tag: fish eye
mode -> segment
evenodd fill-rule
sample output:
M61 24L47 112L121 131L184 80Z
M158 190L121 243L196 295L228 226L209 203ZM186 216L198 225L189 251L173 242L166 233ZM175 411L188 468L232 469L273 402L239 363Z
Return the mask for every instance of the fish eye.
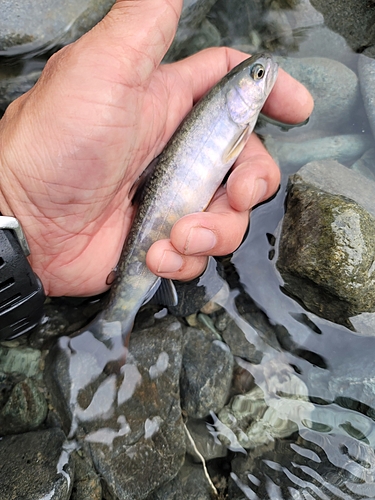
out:
M255 64L251 69L250 74L253 79L257 81L257 80L261 80L264 77L265 73L265 69L263 65L259 64Z

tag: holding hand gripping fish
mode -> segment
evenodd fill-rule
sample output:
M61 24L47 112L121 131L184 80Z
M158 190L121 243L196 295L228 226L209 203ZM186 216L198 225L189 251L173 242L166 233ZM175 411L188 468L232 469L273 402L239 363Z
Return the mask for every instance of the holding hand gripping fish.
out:
M154 170L145 187L139 208L119 263L119 274L112 288L110 301L101 323L117 321L121 324L121 333L125 336L130 333L135 316L139 308L156 289L160 279L149 270L146 264L146 254L152 243L158 240L169 238L171 229L177 220L187 214L205 210L213 196L245 145L254 127L260 112L277 78L277 65L270 55L263 54L251 57L236 67L217 84L206 96L199 101L179 127L153 166Z

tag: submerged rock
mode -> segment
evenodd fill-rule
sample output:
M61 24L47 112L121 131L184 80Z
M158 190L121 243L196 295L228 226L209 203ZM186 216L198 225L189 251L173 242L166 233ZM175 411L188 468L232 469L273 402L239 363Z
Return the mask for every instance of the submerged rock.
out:
M355 0L337 0L333 1L321 0L310 0L312 5L323 14L325 23L329 28L345 37L351 47L354 51L359 52L364 48L374 44L375 38L375 10L371 2Z
M368 120L374 137L375 137L375 60L365 55L361 54L358 60L358 68L360 87L365 108Z
M189 328L185 335L186 345L184 350L180 385L181 395L181 405L183 409L190 417L197 418L202 418L209 415L210 410L217 411L222 408L225 403L229 393L233 372L233 356L226 344L216 338L213 334L207 333L197 329Z
M14 499L21 500L40 499L69 500L73 481L74 467L69 448L66 444L64 433L58 429L51 429L4 437L0 441L0 498L5 499Z
M65 428L83 442L91 457L97 471L101 476L112 496L130 500L140 500L147 497L162 484L168 482L178 473L185 456L185 433L182 421L179 400L179 380L182 356L182 331L180 323L169 316L160 321L152 328L132 332L125 365L122 357L127 353L122 346L121 335L115 337L115 329L102 341L97 340L89 331L71 339L63 337L47 361L46 377L52 396L52 402L59 412Z
M47 415L47 404L44 396L41 391L33 380L27 378L15 384L5 404L0 411L0 435L16 434L37 429L43 422Z
M347 124L356 115L359 99L359 85L357 76L353 71L343 64L334 60L322 57L290 58L292 57L278 57L277 60L282 68L307 87L314 99L314 109L309 122L311 128L328 131L331 135L335 131L341 130L343 124Z
M266 148L279 164L283 171L290 172L294 171L307 163L320 160L335 160L341 163L352 163L364 154L373 144L373 138L367 134L344 134L346 135L329 136L318 138L314 138L302 141L301 139L294 142L275 139L269 136L265 140Z
M375 310L375 216L366 209L374 212L375 208L372 201L375 195L375 183L366 180L360 175L334 162L321 163L313 162L307 165L291 178L291 184L287 198L286 213L283 223L277 265L283 277L287 293L299 298L310 311L336 322L346 324L348 317L362 312ZM341 183L347 186L339 195L338 187ZM359 186L355 197L359 203L349 196ZM330 189L329 179L333 180L336 175L334 188ZM313 182L319 172L321 175L318 182Z
M53 2L41 0L36 4L31 0L22 0L15 3L11 0L3 0L2 5L2 13L0 21L0 55L7 56L32 52L44 51L54 46L70 43L78 38L84 33L93 27L109 11L115 0L67 0L63 2Z

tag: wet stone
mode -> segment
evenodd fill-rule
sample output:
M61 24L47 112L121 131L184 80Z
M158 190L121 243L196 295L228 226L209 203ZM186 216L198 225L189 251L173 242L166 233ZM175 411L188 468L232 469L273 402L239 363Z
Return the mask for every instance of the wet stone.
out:
M82 450L72 452L72 460L73 458L75 472L73 485L70 500L102 500L102 490L100 478L94 470L93 464L87 457Z
M147 497L158 487L174 478L182 465L185 454L185 433L182 421L179 400L179 381L182 351L182 328L178 321L169 316L156 322L154 328L132 331L126 363L120 360L124 354L121 338L109 337L99 341L89 331L71 339L63 337L47 361L47 384L53 396L52 403L62 415L63 425L83 443L111 495L126 500L140 500Z
M282 499L290 499L301 500L317 498L348 498L357 500L374 497L374 453L370 446L347 436L324 434L310 431L306 429L302 431L297 440L277 440L265 447L259 447L250 454L246 456L240 454L231 462L232 470L229 488L228 497L234 500L252 498L260 498L265 500Z
M12 374L22 374L28 377L40 377L41 373L40 369L41 357L41 351L27 347L21 347L9 348L4 346L0 346L0 370L5 373Z
M350 166L351 170L355 171L361 174L365 177L375 182L375 149L371 148L364 153L355 163Z
M5 437L0 440L0 497L5 500L41 500L49 498L55 500L65 500L69 499L72 486L74 469L69 450L65 445L65 435L60 429L50 429Z
M164 59L165 62L171 62L180 58L183 51L188 49L190 45L195 43L194 38L199 30L205 31L205 29L202 25L209 11L216 0L184 0L183 7L176 35L170 48ZM211 37L208 34L208 39Z
M359 101L359 84L357 76L353 71L343 64L337 61L323 57L289 58L291 57L278 57L277 60L282 68L307 87L314 99L314 109L309 121L310 129L326 130L332 135L335 130L340 131L343 123L347 123L352 120L356 113Z
M358 72L359 76L360 88L366 112L373 135L375 138L375 84L375 60L372 58L365 55L361 54L358 60Z
M291 186L288 193L286 213L280 238L279 255L277 265L283 277L285 290L290 294L299 298L310 311L336 322L346 324L346 318L361 312L371 312L375 310L375 270L374 266L375 254L375 218L360 205L353 200L342 195L328 193L310 184L302 173L297 173L291 180ZM341 166L340 170L342 182L346 176L346 181L359 175ZM366 182L366 189L369 190L371 180ZM323 178L321 182L329 189ZM375 184L371 196L375 195ZM357 196L361 197L361 190Z
M10 0L5 0L2 4L2 15L0 21L0 55L12 55L47 49L56 45L72 42L96 24L108 11L113 4L114 0L82 0L78 1L68 0L64 2L49 2L42 0L36 4L30 0L23 0L15 3Z
M0 435L16 434L37 429L44 421L47 415L47 404L44 396L38 386L33 379L25 378L14 385L4 405L0 405Z
M214 334L193 328L188 328L185 334L185 346L183 356L182 368L180 384L181 396L181 406L186 413L191 417L196 418L202 418L210 414L210 410L216 411L223 407L225 403L229 393L233 372L233 356L228 347L222 341L218 340Z
M335 160L341 163L350 164L359 159L373 144L373 139L371 135L365 134L343 134L343 135L323 137L305 140L291 141L283 141L267 136L265 142L266 147L270 153L276 160L282 169L287 172L292 172L310 162L322 160Z
M325 23L331 30L341 34L348 42L354 51L359 52L364 48L374 44L375 38L375 10L371 2L354 0L337 0L333 1L321 0L310 0L312 5L323 14Z
M192 460L199 463L201 460L197 454L195 448L204 458L206 462L213 459L225 457L227 454L227 448L215 438L213 436L209 430L205 421L196 419L188 419L186 426L189 433L194 442L195 447L192 444L188 438L187 443L187 452L189 453Z
M163 486L146 499L149 500L212 500L213 496L207 479L204 475L202 465L192 463L187 459L176 477L170 482Z

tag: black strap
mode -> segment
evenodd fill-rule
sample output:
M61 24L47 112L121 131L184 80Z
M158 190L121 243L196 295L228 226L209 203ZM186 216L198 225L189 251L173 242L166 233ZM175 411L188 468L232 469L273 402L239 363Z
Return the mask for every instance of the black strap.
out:
M45 298L43 287L41 282L32 269L23 251L17 238L10 229L0 229L0 340L10 339L29 332L37 326L43 314L43 305Z

